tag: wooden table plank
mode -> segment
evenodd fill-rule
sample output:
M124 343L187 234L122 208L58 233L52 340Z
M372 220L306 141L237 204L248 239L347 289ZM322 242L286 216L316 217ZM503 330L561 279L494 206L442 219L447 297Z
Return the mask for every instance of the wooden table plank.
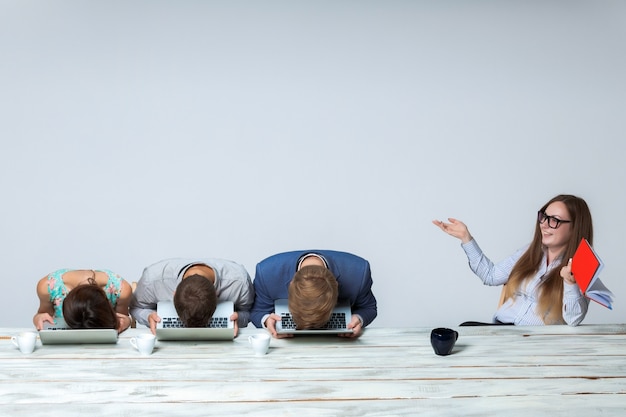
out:
M529 394L521 397L467 398L419 400L367 401L318 402L308 401L287 404L281 403L234 403L208 404L200 402L152 403L135 403L111 402L92 404L84 404L77 401L70 405L64 406L56 404L22 404L0 405L0 415L7 416L49 417L53 415L113 417L143 416L158 417L180 417L214 415L220 416L287 417L387 417L423 415L430 417L478 417L504 415L508 417L522 417L623 416L626 398L622 395L604 395L572 396L562 397L557 401Z
M125 398L125 402L151 403L156 402L199 402L212 403L235 402L271 402L328 401L422 399L476 397L487 398L509 396L524 396L530 393L547 398L581 394L626 394L626 377L593 379L581 378L515 379L511 378L491 379L458 379L454 378L405 380L351 381L340 383L331 379L315 381L298 381L294 378L283 381L261 379L256 381L225 381L209 379L200 380L167 381L142 379L139 384L137 379L110 381L44 381L14 382L0 387L0 404L29 403L73 403L76 395L87 393L82 399L82 403L100 403L112 401L111 394L115 393L118 398ZM29 392L38 393L35 395L24 395Z

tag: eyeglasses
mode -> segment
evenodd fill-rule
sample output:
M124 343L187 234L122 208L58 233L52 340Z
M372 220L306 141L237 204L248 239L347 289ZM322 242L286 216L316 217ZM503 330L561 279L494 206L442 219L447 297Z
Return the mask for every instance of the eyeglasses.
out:
M541 225L542 224L547 221L548 222L548 226L553 229L557 229L560 225L562 223L570 223L572 222L568 220L564 220L556 218L557 217L547 215L546 213L542 211L538 211L538 221Z

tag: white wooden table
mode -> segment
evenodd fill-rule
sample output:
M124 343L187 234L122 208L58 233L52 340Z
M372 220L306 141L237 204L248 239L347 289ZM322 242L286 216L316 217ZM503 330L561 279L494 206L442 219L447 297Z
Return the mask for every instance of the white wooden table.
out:
M30 355L21 354L7 338L25 329L0 328L0 416L191 416L401 416L410 415L445 416L573 416L626 415L626 325L584 325L574 328L565 326L519 327L514 326L457 328L460 336L452 356L435 356L429 342L430 329L371 328L358 340L322 337L303 337L286 340L272 340L269 355L254 358L246 336L263 330L245 328L233 342L184 343L159 341L152 356L142 357L130 346L129 338L147 329L132 329L122 334L117 345L40 346Z

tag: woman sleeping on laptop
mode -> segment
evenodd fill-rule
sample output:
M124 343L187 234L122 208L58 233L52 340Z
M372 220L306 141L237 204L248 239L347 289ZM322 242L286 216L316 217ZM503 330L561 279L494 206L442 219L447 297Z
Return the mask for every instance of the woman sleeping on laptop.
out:
M108 270L78 270L62 269L51 273L40 280L37 285L37 294L40 301L39 309L32 320L37 330L43 329L46 323L55 324L55 318L62 318L69 328L108 328L117 329L118 334L130 327L129 306L132 293L132 287L118 275Z

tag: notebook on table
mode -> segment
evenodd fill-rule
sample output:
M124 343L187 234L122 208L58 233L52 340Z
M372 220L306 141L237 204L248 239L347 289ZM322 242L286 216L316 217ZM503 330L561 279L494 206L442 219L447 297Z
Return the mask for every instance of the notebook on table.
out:
M229 319L234 312L234 303L231 301L222 301L218 302L216 309L207 327L203 328L186 328L179 318L172 301L162 301L157 304L157 314L161 318L161 322L157 323L156 332L157 339L161 341L209 341L230 340L234 339L234 322Z
M65 344L115 344L118 340L118 334L116 329L70 329L62 318L55 318L55 324L45 323L43 329L39 331L39 335L42 345Z
M293 320L288 308L288 299L280 299L275 301L275 313L281 316L281 320L276 322L276 329L278 334L330 334L353 333L353 329L348 329L346 325L350 322L352 315L349 303L345 301L339 301L333 310L330 320L323 327L314 329L306 329L298 330Z

